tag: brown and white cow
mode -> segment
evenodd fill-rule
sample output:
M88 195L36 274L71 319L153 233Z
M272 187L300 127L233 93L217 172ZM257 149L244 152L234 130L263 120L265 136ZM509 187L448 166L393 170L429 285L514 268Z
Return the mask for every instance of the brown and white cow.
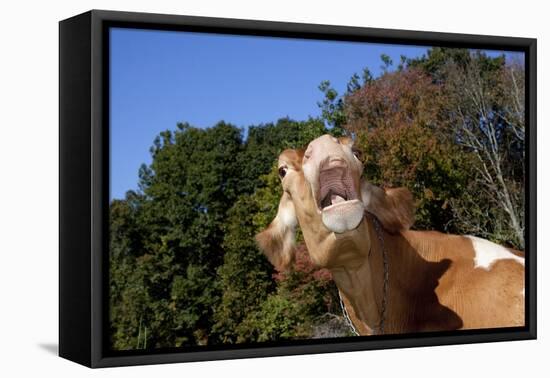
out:
M317 266L330 269L353 325L359 334L390 333L524 326L524 258L522 252L511 250L477 237L452 235L431 231L409 231L414 219L412 194L403 188L385 190L370 184L361 177L363 166L352 150L352 140L324 135L311 142L306 150L284 150L279 157L279 169L283 190L277 215L268 228L256 236L257 243L277 269L284 270L293 262L295 232L297 225L301 228L311 259Z

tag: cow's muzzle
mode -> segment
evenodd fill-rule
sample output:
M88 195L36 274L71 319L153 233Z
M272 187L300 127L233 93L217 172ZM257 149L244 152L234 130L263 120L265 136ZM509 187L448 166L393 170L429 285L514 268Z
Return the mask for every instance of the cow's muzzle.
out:
M319 175L319 190L317 199L322 217L323 224L330 230L337 233L342 233L356 228L360 223L363 217L364 211L364 207L363 203L359 198L352 176L349 169L343 161L333 159L325 164L321 169Z

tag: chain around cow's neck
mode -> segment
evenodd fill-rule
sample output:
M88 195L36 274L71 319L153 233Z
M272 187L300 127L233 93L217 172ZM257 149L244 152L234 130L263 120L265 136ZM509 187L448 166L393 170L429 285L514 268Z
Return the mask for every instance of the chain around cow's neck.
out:
M387 305L387 297L389 277L389 270L386 251L381 226L379 221L376 216L375 216L369 212L366 212L372 220L382 252L384 274L382 306L380 314L380 322L378 326L378 332L373 328L372 330L374 334L384 334L384 330ZM359 334L353 324L346 309L338 289L340 304L344 317L353 332L357 335ZM369 251L369 255L372 250Z

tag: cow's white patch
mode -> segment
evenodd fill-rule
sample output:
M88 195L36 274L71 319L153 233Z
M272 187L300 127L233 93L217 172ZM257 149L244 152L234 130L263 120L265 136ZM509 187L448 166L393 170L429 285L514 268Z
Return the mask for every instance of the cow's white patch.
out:
M508 259L514 260L524 266L524 258L515 255L507 249L497 244L484 239L473 236L466 236L471 239L475 253L474 264L475 262L475 268L482 268L486 270L490 270L492 264L499 260Z
M296 227L297 223L294 207L293 203L290 201L285 202L287 203L282 203L279 209L277 216L280 220L284 227L292 228Z

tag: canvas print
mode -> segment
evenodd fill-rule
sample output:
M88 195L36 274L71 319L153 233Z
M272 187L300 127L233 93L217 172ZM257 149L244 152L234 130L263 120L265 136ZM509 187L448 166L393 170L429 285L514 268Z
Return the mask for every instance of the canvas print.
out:
M507 51L137 29L112 27L109 32L109 84L110 176L108 278L108 341L111 351L195 350L206 347L256 346L313 340L352 340L362 337L519 327L525 326L525 54Z

